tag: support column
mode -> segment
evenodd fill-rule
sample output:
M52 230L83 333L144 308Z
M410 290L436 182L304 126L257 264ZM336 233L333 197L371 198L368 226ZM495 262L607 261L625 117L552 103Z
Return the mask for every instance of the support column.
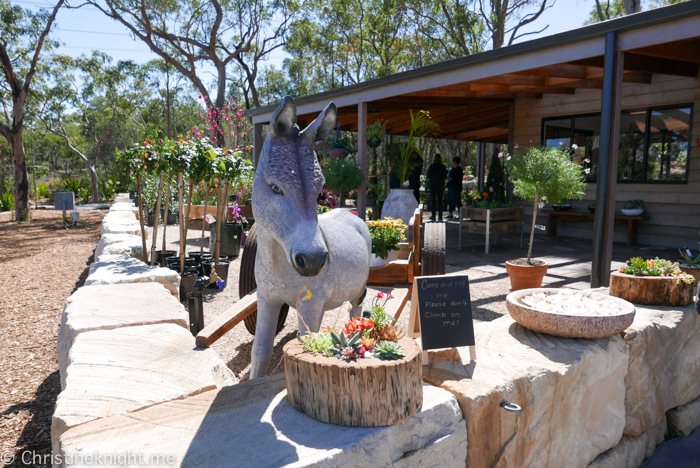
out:
M358 144L357 161L362 171L363 177L362 181L357 190L357 214L361 219L365 220L366 198L366 180L368 173L368 167L369 157L367 139L367 102L360 102L358 105Z
M512 155L514 152L514 135L515 113L515 102L511 102L509 112L508 135L507 152ZM505 182L506 184L506 202L511 203L513 192L513 184L508 177Z
M617 49L617 40L616 33L611 32L606 35L604 65L603 88L601 110L601 120L600 153L597 171L596 203L593 233L593 250L591 280L591 288L609 286L611 270L614 224L619 140L619 132L621 109L621 98L624 54Z
M478 184L477 184L479 192L483 192L485 182L484 178L485 172L485 148L486 144L483 142L477 142L477 180Z
M263 123L255 123L253 129L254 151L254 157L253 162L255 169L257 167L264 142L263 135Z

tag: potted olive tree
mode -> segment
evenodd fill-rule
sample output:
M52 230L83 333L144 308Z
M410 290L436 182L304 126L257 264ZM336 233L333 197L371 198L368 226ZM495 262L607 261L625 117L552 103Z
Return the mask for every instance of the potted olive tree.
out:
M541 260L532 260L532 250L537 212L547 201L556 203L575 198L581 199L587 185L585 181L585 173L591 170L583 167L571 160L569 153L556 148L544 148L530 147L526 153L512 156L506 156L505 167L511 179L514 183L514 194L529 202L533 202L533 216L531 226L530 239L527 258L512 259L506 262L506 268L510 278L513 291L529 288L539 288L547 271L547 263Z

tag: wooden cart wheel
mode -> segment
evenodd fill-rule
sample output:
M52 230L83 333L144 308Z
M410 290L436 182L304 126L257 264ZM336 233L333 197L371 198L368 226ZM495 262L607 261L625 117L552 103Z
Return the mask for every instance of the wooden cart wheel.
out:
M248 233L242 256L239 277L239 295L241 298L257 288L255 277L255 261L257 249L257 234L256 225L254 224ZM257 310L244 319L245 326L249 333L255 335L257 319ZM290 305L284 304L280 310L276 333L279 333L284 327Z
M446 223L425 223L424 228L424 237L422 257L422 273L424 276L445 275Z

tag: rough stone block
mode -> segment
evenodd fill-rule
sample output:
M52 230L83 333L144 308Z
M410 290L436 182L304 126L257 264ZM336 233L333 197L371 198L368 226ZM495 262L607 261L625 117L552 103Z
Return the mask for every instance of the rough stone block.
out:
M133 202L115 202L110 208L110 212L119 211L129 211L134 212L138 211L138 209L134 204Z
M446 391L430 386L425 386L423 408L412 418L396 426L366 428L331 425L319 422L294 409L286 398L283 375L267 379L256 379L182 400L164 403L124 416L115 416L91 422L67 431L54 446L54 454L69 457L85 453L142 453L148 456L155 453L172 455L176 461L172 466L203 467L292 466L296 467L415 466L431 466L452 467L463 466L467 448L465 423L455 398ZM72 467L80 464L65 464Z
M236 379L214 350L195 347L194 338L189 331L180 326L172 324L158 324L107 330L92 331L79 334L70 349L65 388L58 396L52 422L52 441L57 441L59 436L68 429L95 419L131 412L159 403L184 398L235 383Z
M141 236L126 234L105 234L100 239L95 250L95 259L103 255L120 255L134 257L143 260L144 256ZM151 241L147 241L147 250L150 250Z
M598 456L595 460L588 465L588 468L636 468L640 466L646 458L650 457L654 452L657 446L664 442L665 436L667 432L667 427L666 418L664 418L643 434L638 437L634 437L624 436L617 445Z
M169 323L178 325L189 331L189 317L185 309L173 295L158 282L87 286L80 288L67 299L62 316L57 343L58 360L61 377L61 387L65 389L65 378L69 352L76 337L81 333L98 330L105 330L132 326Z
M85 286L97 285L150 282L156 282L162 284L167 289L176 297L179 297L179 291L180 277L178 273L167 268L151 266L136 258L117 255L102 255L97 261L90 266L89 275L85 282Z
M647 431L662 419L668 410L688 404L700 395L700 316L693 305L682 307L643 306L637 305L634 323L622 333L630 352L629 368L625 378L626 392L626 415L625 435L636 437Z
M141 228L139 222L131 223L121 223L109 222L102 224L101 235L110 234L118 234L141 235ZM144 228L148 236L148 228L144 227Z
M692 402L680 408L669 410L667 413L668 427L671 435L676 436L687 437L696 429L700 427L700 397Z
M466 420L469 444L466 465L471 468L492 467L496 468L560 466L565 459L567 467L584 467L602 452L616 445L622 436L625 419L624 402L625 394L624 377L628 367L628 350L619 334L603 339L567 339L532 332L517 324L508 316L475 325L477 359L470 362L468 348L453 350L429 351L430 366L424 368L424 380L452 392L457 398ZM505 400L523 407L520 413L507 412L500 406Z

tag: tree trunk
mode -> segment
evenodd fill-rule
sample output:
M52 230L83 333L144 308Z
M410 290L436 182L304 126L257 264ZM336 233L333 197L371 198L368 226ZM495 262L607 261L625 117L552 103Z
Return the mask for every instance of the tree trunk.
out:
M204 237L206 221L206 215L208 206L209 184L205 184L204 209L204 217L202 221L201 233L200 250L200 255L203 254L204 244Z
M167 193L165 201L164 212L164 218L163 241L163 245L162 250L164 253L167 249L167 229L169 210L169 203L171 195L170 196L171 185L170 174L167 178Z
M150 264L153 265L156 257L155 253L157 242L157 233L159 222L160 211L163 188L164 180L164 175L162 172L160 175L160 183L158 189L157 201L156 208L154 215L154 222L151 252ZM164 224L167 224L167 212L164 217Z
M540 199L539 194L536 194L533 212L533 217L530 236L530 241L528 251L528 255L527 260L529 264L531 260L532 247L534 242L534 234L537 214L538 206Z
M141 179L140 174L136 173L137 183L137 188L139 204L139 210L140 228L142 236L142 243L143 261L148 263L148 252L146 244L146 231L144 225L144 217L143 202L141 186Z
M177 183L178 187L179 208L179 212L180 246L180 275L184 275L184 262L186 247L186 238L183 237L184 232L183 219L184 215L183 198L183 174L181 171L178 175Z
M641 9L641 1L639 0L624 0L625 13L628 15L632 14L637 13L642 10Z
M97 171L95 166L88 165L86 161L86 164L88 167L91 178L92 192L92 203L98 203L99 199L98 182L98 176Z
M15 196L15 221L29 220L30 215L29 206L29 181L26 160L26 155L23 143L23 130L21 126L18 131L14 132L12 136L12 151L15 169L14 198Z

